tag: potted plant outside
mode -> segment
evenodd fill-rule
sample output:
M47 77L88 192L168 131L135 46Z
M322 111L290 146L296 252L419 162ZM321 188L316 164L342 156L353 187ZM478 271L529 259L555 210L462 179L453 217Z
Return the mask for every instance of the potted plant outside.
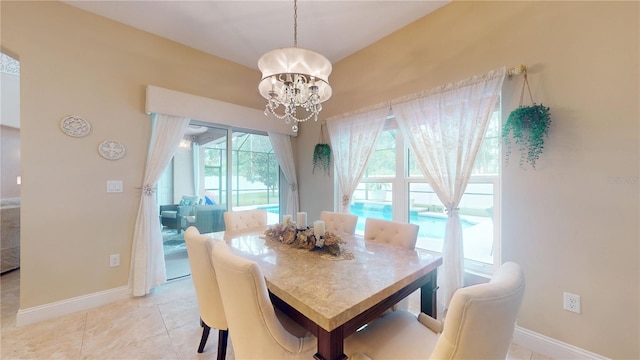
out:
M375 201L385 201L386 199L386 195L388 188L389 190L389 185L386 183L369 183L368 185L367 183L367 187L371 192L371 199Z

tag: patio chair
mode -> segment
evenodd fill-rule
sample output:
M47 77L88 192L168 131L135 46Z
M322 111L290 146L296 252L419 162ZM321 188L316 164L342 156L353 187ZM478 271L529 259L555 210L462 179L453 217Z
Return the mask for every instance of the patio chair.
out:
M226 205L198 205L194 207L194 221L192 225L198 229L200 233L210 233L225 230L225 226L223 216L226 210Z
M194 206L199 204L200 200L198 196L193 196L183 195L179 204L161 205L159 210L161 223L163 226L180 231L181 221L182 217L193 215Z

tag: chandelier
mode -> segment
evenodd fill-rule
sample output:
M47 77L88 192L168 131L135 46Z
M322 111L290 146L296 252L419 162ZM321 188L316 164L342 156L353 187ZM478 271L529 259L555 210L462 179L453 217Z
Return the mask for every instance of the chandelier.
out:
M292 131L298 132L298 122L304 122L312 118L317 121L319 112L323 109L321 103L329 99L332 93L328 78L332 70L332 66L328 59L316 52L310 50L297 47L297 0L294 0L294 47L275 49L264 54L258 61L258 67L263 74L258 88L261 95L268 100L264 112L266 116L272 115L288 124L292 124Z

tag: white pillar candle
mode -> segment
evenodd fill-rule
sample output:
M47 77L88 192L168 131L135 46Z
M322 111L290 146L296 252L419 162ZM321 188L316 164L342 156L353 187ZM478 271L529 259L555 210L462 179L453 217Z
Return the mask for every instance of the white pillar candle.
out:
M302 229L307 227L307 213L305 212L298 212L297 215L297 228Z
M292 215L283 215L283 222L286 226L287 225L292 222Z
M317 237L324 236L325 230L325 225L324 221L314 221L314 235L319 236Z

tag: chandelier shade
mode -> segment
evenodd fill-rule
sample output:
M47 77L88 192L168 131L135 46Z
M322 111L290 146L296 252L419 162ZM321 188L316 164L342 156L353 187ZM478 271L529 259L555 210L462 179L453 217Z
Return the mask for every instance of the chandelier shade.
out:
M288 124L293 122L292 131L297 133L298 129L297 123L306 121L312 118L317 121L319 113L322 109L322 103L331 97L332 91L328 81L332 68L330 61L322 55L311 50L297 47L297 0L294 0L294 47L283 48L272 50L264 54L258 61L258 67L262 74L258 88L259 92L267 101L264 112L266 116L272 115ZM303 109L302 113L298 114L298 109Z
M318 86L319 101L323 102L327 100L331 97L332 91L328 81L332 68L330 61L320 54L311 50L295 47L276 49L264 54L258 61L258 67L262 74L262 78L259 84L259 92L267 100L272 99L270 94L272 89L281 95L287 73L307 77L306 82L311 83L311 77L315 78L315 86Z

